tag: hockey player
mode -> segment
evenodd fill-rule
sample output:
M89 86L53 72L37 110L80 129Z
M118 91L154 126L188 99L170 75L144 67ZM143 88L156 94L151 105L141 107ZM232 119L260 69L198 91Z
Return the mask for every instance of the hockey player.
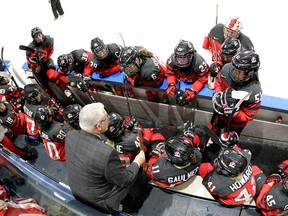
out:
M0 123L0 143L10 151L20 156L22 159L27 160L33 160L37 158L38 156L37 152L36 150L32 148L30 149L26 148L22 149L16 146L5 134L6 130Z
M79 121L79 115L80 111L82 108L82 106L78 104L73 104L66 106L63 111L63 115L65 122L69 124L73 129L80 130Z
M67 133L70 129L70 125L57 122L53 120L53 115L52 111L48 108L44 106L39 106L35 112L34 113L34 119L35 123L39 129L40 133L40 137L41 137L45 147L46 151L50 158L51 158L56 161L64 162L66 161L65 152L65 138Z
M18 89L10 83L11 79L5 74L0 73L0 101L6 101L13 104L13 105L17 105L17 104L22 102L22 96L24 96L24 92L23 89Z
M129 124L126 126L122 117L117 113L110 113L108 117L108 123L109 121L108 129L105 133L105 136L110 140L114 142L115 148L119 154L121 163L124 168L127 168L133 161L135 157L140 151L140 146L138 133L132 129L132 131L125 129L127 128L131 128ZM142 131L144 150L145 153L149 154L151 142L152 140L161 139L165 138L160 134L153 134L152 130L145 127Z
M93 53L93 55L90 61L89 65L90 70L84 71L84 76L86 76L91 77L93 71L97 73L104 77L114 74L123 70L123 69L119 64L119 58L122 47L116 43L106 44L99 38L97 37L91 40L91 50Z
M57 59L57 63L59 67L58 69L58 73L63 73L67 75L71 74L74 75L74 73L79 73L83 74L88 73L89 67L89 63L92 56L92 53L89 51L82 49L76 49L78 50L74 50L67 54L63 54L58 57Z
M209 70L211 75L210 76L208 82L208 86L210 89L214 89L214 87L215 77L216 77L218 73L226 63L230 63L232 61L232 57L236 54L241 51L241 45L240 41L236 38L230 37L225 40L221 47L221 51L220 56L221 54L221 59L216 62L214 62L210 65Z
M266 184L264 184L256 201L256 205L261 211L264 216L285 215L287 215L288 209L288 160L285 160L277 166L279 169L277 173L274 173L267 177Z
M250 161L251 157L251 153L248 149L239 150L229 147L221 150L217 158L212 162L205 162L201 163L199 170L199 174L203 179L203 184L208 190L213 197L221 204L232 206L237 206L250 203L254 197L257 197L262 186L265 182L266 178L265 176L258 166L252 165Z
M44 92L51 94L51 89L49 88L48 81L53 82L59 85L60 80L58 80L58 75L55 69L54 61L51 57L54 51L54 39L48 35L44 35L39 27L36 27L31 30L31 35L33 40L28 46L34 49L34 52L26 51L26 56L28 64L28 67L32 69L34 75L37 80L39 85L43 86Z
M27 84L24 88L25 95L25 99L24 110L26 122L28 138L29 137L32 139L37 139L39 133L37 125L35 125L34 118L34 113L40 105L44 106L48 106L58 111L53 114L55 114L54 119L56 119L59 121L63 121L62 116L63 118L60 105L55 102L55 99L51 98L41 90L40 86L36 84Z
M212 52L212 61L216 63L221 59L220 53L221 47L221 46L227 38L233 37L239 39L240 42L243 49L244 50L254 50L254 47L249 37L248 37L241 32L242 27L242 23L240 21L238 17L236 17L229 19L229 20L225 25L221 23L215 25L211 30L209 34L205 38L202 46L203 48Z
M249 121L252 121L258 114L261 102L262 90L258 76L258 72L260 65L260 60L258 55L253 51L241 51L232 58L232 62L225 64L221 71L217 74L215 85L215 93L212 100L214 111L212 118L209 124L209 128L219 135L222 129L226 127L229 121L229 130L237 132L239 136ZM239 107L235 107L239 100L232 97L232 90L242 91L247 92L247 97Z
M201 89L207 84L209 72L208 71L208 66L202 56L198 54L193 45L190 41L181 40L175 48L173 53L168 59L166 63L167 70L166 73L168 87L165 92L176 99L176 103L181 106L186 105L192 100L194 100ZM191 87L183 91L177 88L177 80L193 83Z
M152 154L147 164L147 168L146 172L147 176L153 180L158 184L164 187L174 187L184 183L190 179L197 174L201 160L201 154L198 148L186 139L182 137L171 137L165 142L164 140L158 143L151 153Z
M145 48L138 46L131 46L123 48L120 54L119 60L119 64L123 69L126 75L127 80L131 85L136 87L143 86L149 86L156 87L160 85L163 81L165 74L166 68L164 64L152 53Z
M21 135L26 134L27 130L25 117L25 113L18 111L18 112L14 110L8 102L0 102L0 121L2 125L10 130L13 134L17 135Z

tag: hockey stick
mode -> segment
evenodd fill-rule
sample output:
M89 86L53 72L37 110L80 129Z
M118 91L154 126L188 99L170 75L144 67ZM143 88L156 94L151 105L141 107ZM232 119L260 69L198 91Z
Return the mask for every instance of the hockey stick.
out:
M214 49L216 53L216 61L215 61L217 65L218 59L218 53L216 45L216 43L213 38L212 42L213 42ZM217 26L218 23L218 4L216 4L216 21L215 22ZM213 83L215 79L215 77L211 77L211 82ZM218 70L218 67L216 67L216 75L219 71Z
M145 150L143 142L142 129L140 128L138 128L138 135L139 139L140 149L141 150L145 153ZM146 161L144 161L143 166L143 170L146 170Z
M37 51L37 50L30 47L24 45L20 45L19 48L20 50L29 51L33 53L33 52Z
M218 4L216 4L216 26L218 23Z
M5 62L3 56L4 56L3 52L4 54L4 47L2 47L1 50L1 58L5 67L6 67L8 72L11 76L11 79L14 83L21 98L21 92L20 88L15 79L12 75L8 67Z
M129 101L129 96L127 88L127 84L125 82L124 87L126 100L128 111L129 116L132 116L131 109ZM121 37L124 48L126 46L125 43L124 39L121 33L119 33L120 37ZM138 133L139 135L139 132ZM141 134L142 136L142 133Z
M230 115L230 117L228 121L227 126L225 131L227 132L228 136L229 136L230 131L230 127L233 117L233 116L238 109L239 111L240 106L244 101L248 100L250 96L253 93L251 92L241 91L235 91L234 94L232 90L231 95L232 96L236 97L237 92L240 96L242 93L242 97L237 103L233 109Z

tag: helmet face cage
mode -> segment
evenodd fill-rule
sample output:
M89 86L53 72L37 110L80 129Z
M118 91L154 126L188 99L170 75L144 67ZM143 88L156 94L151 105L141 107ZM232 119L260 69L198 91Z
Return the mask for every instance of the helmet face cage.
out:
M167 158L170 161L174 164L180 166L184 166L188 164L192 159L194 155L194 151L193 147L189 142L182 138L178 137L171 137L166 141L165 146L165 150Z
M175 62L176 66L181 67L186 67L190 65L192 61L193 57L193 55L194 51L195 51L192 43L188 41L182 40L181 40L179 44L175 47L174 52L175 58Z
M43 96L40 90L36 88L35 87L32 91L26 92L25 93L25 99L26 99L28 103L37 104L41 102L43 97Z
M122 116L121 116L117 113L110 113L108 116L108 129L105 133L106 137L112 140L117 139L122 133L124 129L123 124L123 120Z
M91 50L96 57L97 59L102 60L106 58L108 56L109 52L108 48L107 47L104 43L103 40L99 39L97 36L95 39L91 40Z
M42 106L38 108L34 114L34 120L36 125L42 129L49 125L51 122L52 124L53 117L52 119L52 114L48 108L43 106Z
M244 171L248 164L248 163L247 159L243 156L241 152L238 151L231 148L225 148L227 149L222 149L222 150L219 154L219 155L214 161L213 165L217 173L230 177L234 177L238 175Z
M60 55L57 60L57 63L60 69L64 71L68 69L68 64L69 66L68 60L68 56L65 54L61 55Z
M123 67L124 68L124 72L130 77L131 77L135 76L140 69L139 61L138 56L138 50L136 47L132 47L132 46L130 47L124 47L121 51L119 59L119 65Z
M241 44L239 40L235 38L229 38L225 40L221 47L221 53L228 55L234 55L240 51L241 49Z
M235 81L238 82L247 81L251 78L258 72L260 65L260 60L258 55L253 51L243 50L245 51L241 51L232 57L232 64L234 67L231 78Z

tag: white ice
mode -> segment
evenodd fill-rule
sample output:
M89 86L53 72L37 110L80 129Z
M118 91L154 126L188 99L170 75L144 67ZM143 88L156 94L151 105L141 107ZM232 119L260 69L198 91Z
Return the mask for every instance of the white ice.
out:
M90 51L90 40L97 36L103 39L105 43L122 43L119 33L123 35L126 45L141 45L152 51L164 62L173 51L176 44L182 39L190 40L198 51L210 65L211 61L210 53L202 48L202 43L205 36L216 23L216 7L218 3L218 22L225 23L230 17L239 16L244 26L242 32L250 37L261 60L260 78L264 94L284 98L288 98L286 91L286 82L288 75L287 57L288 45L286 36L288 19L286 15L287 11L287 1L283 0L268 1L230 0L203 0L199 1L185 0L172 1L150 0L143 1L135 0L80 0L61 0L65 14L62 19L55 21L52 12L51 7L47 0L6 0L1 2L1 15L2 21L0 39L0 46L4 48L4 58L12 61L17 68L21 68L26 60L24 51L19 50L19 45L28 45L32 39L30 33L33 27L38 26L42 29L44 34L51 35L55 41L55 50L52 57L56 63L57 57L61 54L67 53L75 49L83 48Z

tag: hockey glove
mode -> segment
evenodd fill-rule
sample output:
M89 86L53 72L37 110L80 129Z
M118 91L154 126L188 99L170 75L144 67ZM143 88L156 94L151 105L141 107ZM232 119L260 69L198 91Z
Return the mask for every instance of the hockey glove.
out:
M219 63L215 63L215 62L211 64L209 68L210 74L211 72L211 77L216 77L219 71L220 71L222 67Z
M194 138L195 129L195 125L192 125L194 124L190 121L186 121L188 122L184 123L183 135L189 138Z
M233 148L237 143L238 145L239 138L238 134L235 132L231 132L230 131L229 136L227 132L225 132L221 134L219 138L221 145L222 148Z
M164 152L164 148L165 144L164 142L160 142L160 144L159 142L153 150L152 150L151 154L156 156L160 157L160 155Z
M282 178L286 178L288 175L288 160L285 160L277 166L278 168L278 172L281 176Z
M174 96L176 94L178 94L176 93L180 90L176 88L175 84L169 84L167 89L165 90L166 94Z
M84 84L87 86L88 89L90 85L91 77L90 76L84 76L83 79Z
M196 98L196 94L198 94L191 89L187 88L184 92L180 90L182 92L177 93L177 100L179 105L182 106L187 105L191 100Z
M271 174L271 175L267 177L266 182L267 183L275 182L274 183L274 184L278 184L281 180L282 178L279 174L275 173Z
M216 112L221 115L225 114L224 113L224 110L222 102L222 98L223 92L219 91L215 93L212 98L212 104L215 111Z
M132 116L128 116L124 119L123 126L126 130L132 131L136 129L137 127L138 129L138 123L134 117Z
M226 88L222 95L222 102L224 110L224 114L228 117L232 117L230 116L234 114L233 113L238 111L239 107L235 108L236 104L237 104L237 100L233 98L232 97L232 88L228 87L227 90Z

